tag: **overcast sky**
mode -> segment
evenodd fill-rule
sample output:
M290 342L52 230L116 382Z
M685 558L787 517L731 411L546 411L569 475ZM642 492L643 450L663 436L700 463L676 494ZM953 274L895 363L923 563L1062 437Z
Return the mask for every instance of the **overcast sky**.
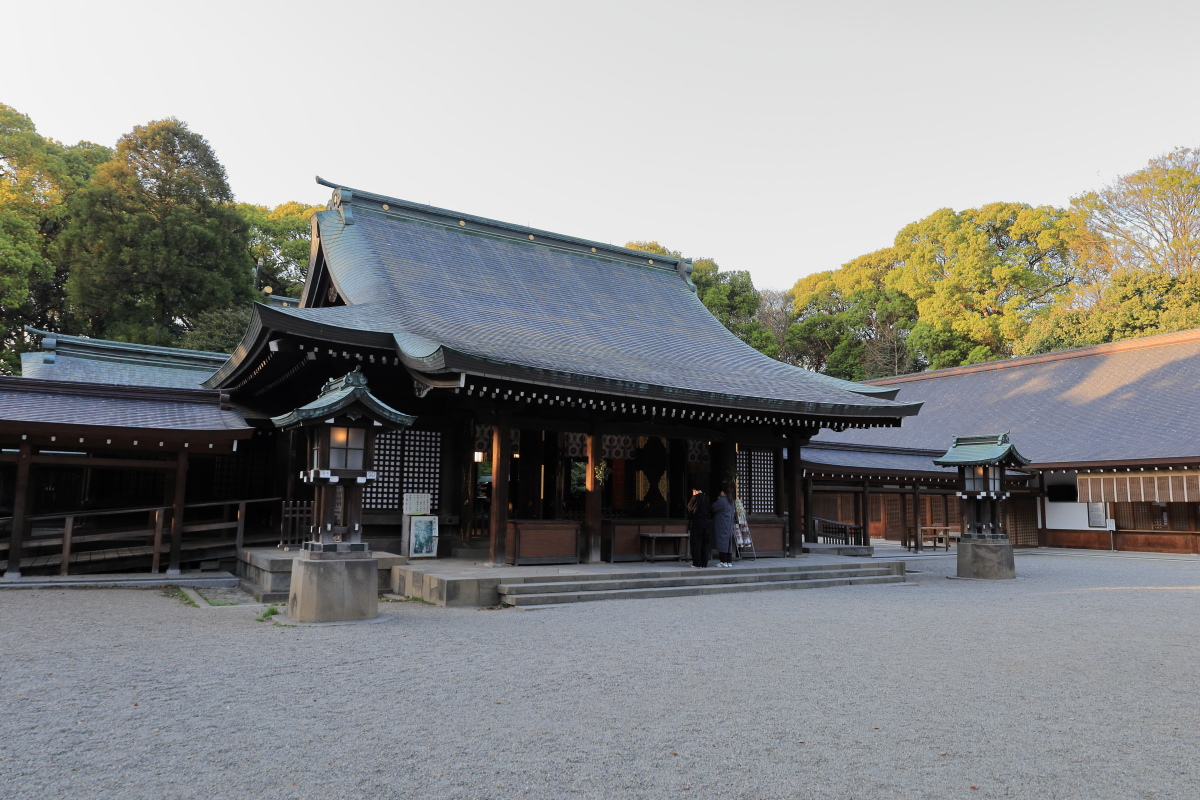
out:
M5 9L0 101L30 116L42 134L70 144L82 139L110 145L136 124L175 115L213 144L239 200L268 205L294 200L324 204L330 191L313 183L315 175L356 188L606 242L653 238L691 257L715 257L723 269L748 269L758 287L787 289L800 277L889 245L899 228L945 206L960 209L995 201L1061 205L1175 147L1200 145L1196 32L1200 3L1169 0L1058 2L1054 0L861 0L857 2L546 2L516 1L136 2L10 3Z

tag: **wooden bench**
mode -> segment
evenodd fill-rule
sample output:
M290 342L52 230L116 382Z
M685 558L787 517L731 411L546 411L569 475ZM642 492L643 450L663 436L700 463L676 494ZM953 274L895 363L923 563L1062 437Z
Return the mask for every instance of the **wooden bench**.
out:
M639 533L643 560L647 561L670 560L686 560L689 556L690 549L688 545L690 536L688 533L666 532ZM675 553L657 553L657 543L661 540L674 540L678 542Z

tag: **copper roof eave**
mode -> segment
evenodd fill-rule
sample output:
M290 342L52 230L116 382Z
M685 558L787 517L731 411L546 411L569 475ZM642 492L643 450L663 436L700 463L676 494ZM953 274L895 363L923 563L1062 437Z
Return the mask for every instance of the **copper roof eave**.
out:
M412 357L399 348L392 333L358 330L317 322L257 304L247 333L228 362L203 385L229 387L258 359L272 334L289 333L341 344L368 347L396 352L405 366L421 372L464 372L484 378L525 382L564 390L593 391L641 399L699 405L710 405L769 413L879 421L873 425L893 425L900 418L917 414L923 403L849 404L805 403L737 398L709 393L650 386L611 379L561 373L513 364L501 364L474 357L442 346L430 356Z
M77 423L40 422L0 420L0 435L47 434L69 437L73 436L92 437L142 437L154 439L206 442L229 442L250 438L256 430L252 427L236 428L201 428L126 427ZM64 446L71 447L71 442L64 442Z
M495 380L514 380L563 390L590 391L634 398L640 400L711 406L769 413L811 416L892 419L916 415L924 402L902 403L891 401L886 405L835 404L738 397L708 392L636 383L609 378L565 373L513 364L501 364L477 358L444 347L440 349L445 371L459 372ZM402 362L416 370L429 370L427 359L410 360L401 352Z

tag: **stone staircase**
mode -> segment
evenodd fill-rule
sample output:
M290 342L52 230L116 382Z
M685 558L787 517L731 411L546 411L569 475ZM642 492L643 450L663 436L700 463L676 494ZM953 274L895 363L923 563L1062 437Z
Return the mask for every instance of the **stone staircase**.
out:
M868 563L860 564L843 564L740 568L711 568L704 570L647 571L620 576L583 575L542 576L524 581L501 582L498 588L502 605L528 607L601 600L688 596L788 589L813 589L837 586L904 583L906 579L903 562Z

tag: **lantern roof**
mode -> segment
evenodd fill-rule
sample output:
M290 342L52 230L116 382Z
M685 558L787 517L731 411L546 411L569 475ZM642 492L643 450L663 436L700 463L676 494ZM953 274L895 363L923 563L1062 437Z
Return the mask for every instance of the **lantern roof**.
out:
M1007 466L1021 467L1031 462L1019 453L1009 439L1009 433L1000 434L965 436L954 436L949 450L942 457L932 460L935 465L960 467L967 466L988 466L1000 464Z
M363 415L389 427L412 425L416 417L398 411L379 400L369 390L366 377L357 368L344 376L327 381L314 401L272 419L276 427L283 429L306 425L339 414L356 405L360 407Z

